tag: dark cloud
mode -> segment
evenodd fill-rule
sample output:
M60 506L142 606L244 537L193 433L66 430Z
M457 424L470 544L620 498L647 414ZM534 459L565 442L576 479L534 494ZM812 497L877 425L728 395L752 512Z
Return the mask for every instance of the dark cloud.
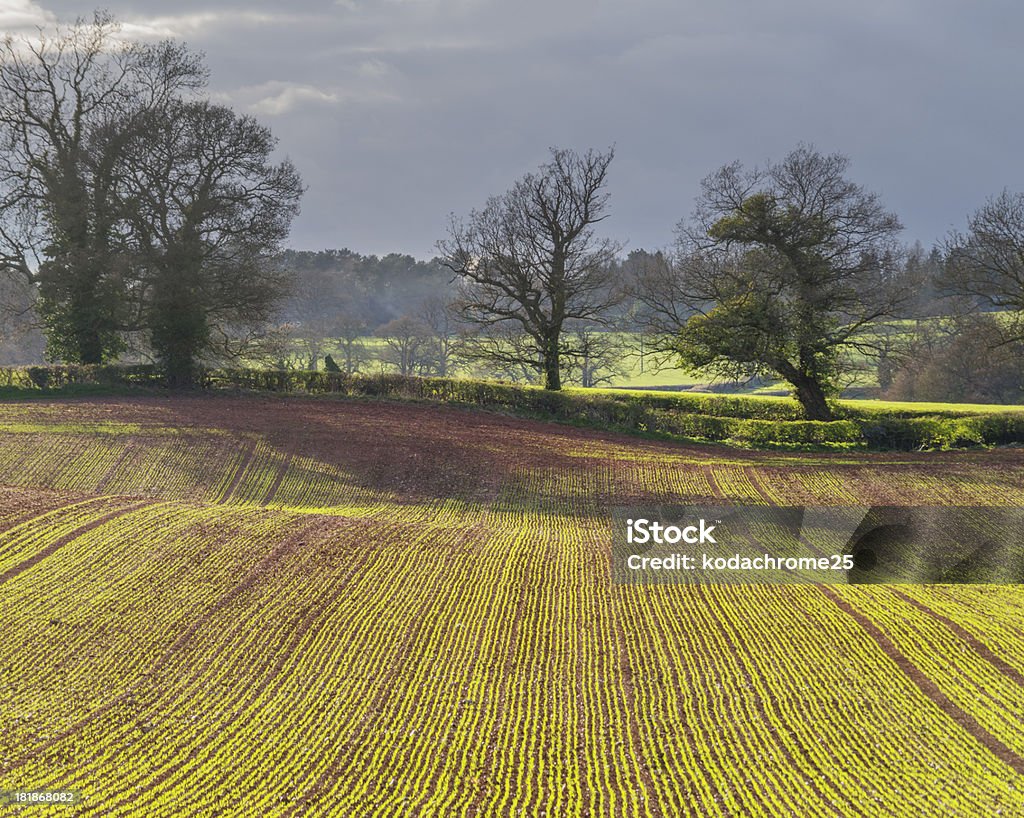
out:
M1001 188L1024 189L1018 145L1024 114L1015 94L1024 60L1017 40L1024 11L1011 1L969 5L945 0L825 4L812 0L771 3L737 0L716 3L643 0L627 3L557 0L341 0L335 3L140 2L107 3L133 37L178 36L207 54L216 97L267 122L310 185L291 240L296 247L346 246L364 252L400 251L429 256L450 212L465 213L544 160L548 146L618 148L611 175L612 211L606 230L637 248L667 245L676 222L690 211L701 177L734 158L753 165L780 156L802 140L852 157L851 176L880 194L907 226L906 238L930 244ZM76 3L17 0L2 25L20 25L33 9L67 19L83 13Z

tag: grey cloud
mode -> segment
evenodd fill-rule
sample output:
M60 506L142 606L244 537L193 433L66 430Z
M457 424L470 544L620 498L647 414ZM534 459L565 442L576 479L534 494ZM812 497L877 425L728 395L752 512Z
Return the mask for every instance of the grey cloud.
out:
M297 247L347 246L363 252L404 251L426 257L443 233L447 213L477 206L545 159L548 146L618 148L610 179L612 214L605 228L634 247L667 245L676 222L690 211L701 177L734 158L753 165L780 156L801 140L852 156L851 176L880 194L907 224L906 238L931 243L1002 186L1024 190L1024 170L1016 157L1024 112L1016 103L1023 57L1017 42L1024 10L1010 2L970 5L944 0L826 4L809 0L770 3L652 0L618 3L583 0L348 0L341 2L248 3L183 0L168 14L167 4L144 0L128 4L110 0L110 9L135 30L167 28L207 53L216 97L263 118L272 128L310 186L291 241ZM66 18L83 12L72 3L41 1L45 10Z
M53 24L55 15L46 11L37 3L30 0L7 0L0 5L0 31L14 33L31 32L38 28Z

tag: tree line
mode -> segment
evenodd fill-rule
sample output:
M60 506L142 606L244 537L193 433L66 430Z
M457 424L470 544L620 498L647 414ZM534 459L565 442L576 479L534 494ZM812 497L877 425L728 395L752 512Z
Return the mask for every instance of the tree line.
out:
M111 16L99 14L37 39L5 37L0 54L0 344L31 313L41 322L49 359L89 364L128 358L158 361L173 385L189 385L199 364L241 360L355 371L378 364L408 374L471 374L531 381L556 391L565 382L594 386L612 379L627 356L639 353L727 380L778 379L787 383L810 419L830 419L830 399L855 378L869 374L881 392L894 397L1010 401L1024 397L1024 195L997 194L932 252L900 244L901 222L872 192L848 178L849 158L800 144L780 161L751 169L735 161L704 178L691 216L679 222L671 248L622 254L622 245L601 233L610 212L608 181L615 151L552 149L549 160L465 216L453 216L429 263L401 255L364 256L345 250L302 252L282 249L304 188L292 163L272 160L275 138L265 126L203 96L208 74L201 58L179 43L124 43Z
M678 223L675 246L668 253L632 253L624 266L613 261L619 246L594 234L595 226L608 216L607 175L614 152L552 150L552 160L464 220L452 218L448 238L439 243L441 262L455 273L458 290L451 309L473 328L470 348L483 357L526 364L541 374L545 388L559 389L562 356L580 353L567 327L629 327L649 337L649 347L689 369L732 379L772 378L787 382L810 420L832 420L830 401L851 376L873 367L880 388L893 397L944 399L1021 400L1024 387L1024 195L1002 192L973 214L965 231L953 234L929 256L898 241L903 226L875 195L848 178L849 158L800 145L779 161L752 169L734 161L704 178L692 216Z
M254 341L287 290L287 277L274 259L296 213L303 186L292 163L271 160L276 141L267 127L203 96L208 74L201 58L179 43L139 44L119 40L117 23L105 12L36 38L5 37L0 46L0 260L4 272L32 291L45 334L47 357L73 363L100 364L129 351L149 355L162 363L172 384L190 384L197 364L203 358L236 355Z

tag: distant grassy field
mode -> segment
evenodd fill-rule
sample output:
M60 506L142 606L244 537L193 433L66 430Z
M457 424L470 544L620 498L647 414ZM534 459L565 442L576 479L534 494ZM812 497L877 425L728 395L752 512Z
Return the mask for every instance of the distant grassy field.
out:
M702 378L682 369L666 367L658 369L648 365L642 371L637 360L629 359L625 364L629 369L624 376L613 378L609 385L619 387L649 387L653 388L666 386L691 388L699 384L708 382L708 378Z
M1024 405L1018 404L983 404L961 403L946 403L919 401L852 400L840 399L838 404L860 410L903 412L901 411L912 411L917 413L954 414L962 413L969 414L975 414L997 412L1019 412L1024 411Z
M697 374L671 365L671 362L647 352L642 357L639 353L639 336L633 333L614 333L623 338L623 345L630 351L619 360L617 367L621 372L610 379L608 386L647 388L668 387L686 389L715 382L710 376ZM368 359L360 365L360 371L373 372L387 371L394 368L381 362L387 350L386 340L373 336L366 336L360 340ZM767 391L772 392L787 391L788 387L781 382L759 385L728 384L730 392L755 394ZM318 365L323 367L322 355L331 354L338 362L342 360L339 347L327 341L324 346ZM470 377L471 367L463 367L460 373L466 377ZM297 345L293 354L297 360L301 360ZM873 379L869 378L859 385L872 385Z

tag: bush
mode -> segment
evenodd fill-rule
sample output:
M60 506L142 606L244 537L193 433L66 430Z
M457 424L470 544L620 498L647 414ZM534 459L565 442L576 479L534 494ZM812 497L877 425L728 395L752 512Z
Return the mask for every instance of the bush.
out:
M862 434L869 445L877 448L900 449L946 449L980 445L1024 441L1024 419L1006 415L981 415L966 417L946 417L934 416L903 418L898 417L878 418L862 424Z
M746 419L785 420L802 420L804 416L802 408L796 401L777 399L746 395L726 395L679 393L675 395L641 394L626 391L616 392L609 391L605 393L610 399L627 404L638 404L649 408L664 409L718 417L732 417Z
M49 368L34 366L26 370L30 380L37 388L45 390L49 386L51 378L51 372Z
M829 421L774 421L751 419L736 421L736 429L731 439L760 447L779 446L857 445L864 442L860 427L854 422L849 420Z
M46 366L10 367L0 369L0 384L44 391L74 385L115 386L150 385L161 385L164 378L154 365L53 365Z

